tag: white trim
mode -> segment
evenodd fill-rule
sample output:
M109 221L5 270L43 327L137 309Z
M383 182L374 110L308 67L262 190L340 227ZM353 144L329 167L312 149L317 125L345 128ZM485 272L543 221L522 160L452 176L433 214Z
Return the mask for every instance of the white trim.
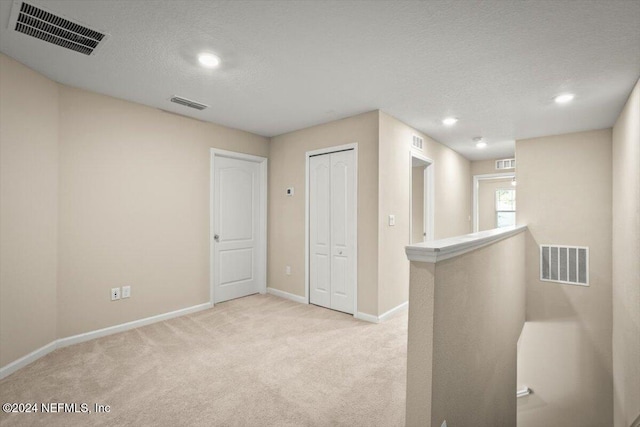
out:
M0 380L10 375L20 369L55 350L57 347L57 342L55 340L16 360L1 368L0 369Z
M55 340L44 346L32 352L1 368L0 369L0 380L5 377L35 361L56 349L87 341L144 326L177 317L201 311L212 307L211 302L205 303L149 317L80 334Z
M267 287L267 293L278 297L290 300L295 302L305 304L309 304L305 297L290 293L270 287Z
M459 236L408 246L405 249L407 256L410 261L414 261L436 263L447 259L452 258L494 243L527 230L527 225L522 225L518 226L505 227Z
M309 210L309 189L310 181L309 172L310 158L312 156L353 149L355 157L354 168L355 180L354 184L355 190L355 211L356 218L354 255L356 262L355 280L354 289L354 299L353 316L357 318L359 314L357 310L358 292L358 193L358 142L343 145L330 147L305 152L305 300L308 305L310 300L309 289L310 284L309 277L309 236L310 230L309 219L310 215Z
M220 149L214 148L210 148L210 152L221 157L225 157L250 161L257 163L261 163L268 159L264 157L249 154Z
M210 186L209 190L210 204L210 229L209 233L210 241L210 255L209 259L210 265L210 276L209 280L210 284L210 302L212 307L214 303L214 248L215 242L213 238L215 234L214 225L214 200L213 193L214 189L215 167L215 156L251 161L259 164L260 168L260 203L259 234L260 240L258 254L259 258L258 262L259 268L259 292L264 295L267 291L266 287L267 277L267 209L268 169L268 159L264 157L214 148L210 148Z
M425 178L426 182L425 189L428 193L425 199L427 204L425 210L427 229L426 240L435 240L435 166L435 162L432 161L430 165L425 170Z
M357 319L377 324L382 322L386 320L393 315L401 311L408 309L409 302L406 301L393 308L378 316L360 312L355 316Z
M306 152L306 158L313 156L332 153L335 152L348 150L352 149L357 150L358 144L357 142L353 143L345 144L344 145L328 147L309 151Z
M360 312L357 312L357 314L353 316L357 319L377 324L380 322L378 316Z
M378 317L378 318L380 322L384 321L393 315L401 311L408 309L409 303L410 302L406 301L387 311L379 316Z
M416 158L427 163L424 170L423 183L423 216L424 214L423 223L427 228L426 236L423 236L423 241L434 240L434 193L435 189L434 180L434 162L433 160L414 150L410 150L410 198L409 214L410 212L409 231L409 241L410 245L413 234L413 226L412 211L413 197L412 186L413 158Z
M60 339L57 340L57 348L60 348L79 343L125 331L155 323L208 309L212 307L210 302L189 307L141 319L132 321L117 325L96 330Z
M472 205L473 213L473 233L478 232L479 228L479 216L478 201L479 181L490 180L494 180L508 178L515 178L515 172L507 172L503 173L482 174L473 176L473 207Z

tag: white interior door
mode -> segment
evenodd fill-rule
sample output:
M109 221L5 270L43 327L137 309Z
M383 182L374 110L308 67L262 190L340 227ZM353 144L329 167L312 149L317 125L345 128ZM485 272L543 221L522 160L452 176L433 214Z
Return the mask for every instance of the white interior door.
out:
M214 245L214 266L213 270L214 280L214 303L220 302L260 292L260 259L260 166L257 162L219 156L215 156L214 161L213 211Z
M310 303L353 314L357 263L356 254L356 221L355 158L353 149L310 157L309 169L309 203L310 261L309 265Z

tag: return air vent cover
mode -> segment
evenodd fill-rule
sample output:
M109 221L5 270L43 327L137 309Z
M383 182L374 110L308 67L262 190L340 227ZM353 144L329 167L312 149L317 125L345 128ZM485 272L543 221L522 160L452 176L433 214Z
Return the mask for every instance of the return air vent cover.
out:
M576 285L589 286L589 247L564 246L548 245L542 245L540 248L540 280Z
M87 55L95 54L99 47L103 46L109 38L109 34L91 29L79 23L23 1L14 1L9 22L9 28L29 36Z
M171 102L199 110L203 110L207 108L208 108L208 106L182 97L176 96L172 96L170 99Z
M514 169L515 167L515 159L502 159L500 160L496 160L496 164L495 168L498 170L503 169Z
M419 149L423 149L423 138L419 137L421 136L413 135L412 142L412 146Z

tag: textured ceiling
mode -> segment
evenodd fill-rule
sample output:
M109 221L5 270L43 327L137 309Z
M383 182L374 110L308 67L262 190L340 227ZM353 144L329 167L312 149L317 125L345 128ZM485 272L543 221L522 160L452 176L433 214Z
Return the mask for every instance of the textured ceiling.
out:
M35 0L30 2L111 34L111 38L98 54L89 57L7 30L11 1L0 1L0 51L59 82L264 135L271 136L379 108L474 160L513 155L514 139L609 127L613 124L640 73L640 1L427 1L423 2L347 1L147 1ZM224 62L218 70L207 70L198 66L196 54L205 49L218 53ZM174 93L212 106L201 112L170 103L167 99ZM553 95L567 91L576 93L575 102L561 107L552 102ZM484 151L476 149L471 138L484 135L489 145ZM444 127L439 121L450 114L461 119L454 127Z

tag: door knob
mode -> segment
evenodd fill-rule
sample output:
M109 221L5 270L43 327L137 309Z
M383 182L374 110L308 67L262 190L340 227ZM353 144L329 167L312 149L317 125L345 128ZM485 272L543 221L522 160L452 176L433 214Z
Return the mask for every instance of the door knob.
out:
M214 240L217 242L219 242L220 236L217 234L214 235Z

